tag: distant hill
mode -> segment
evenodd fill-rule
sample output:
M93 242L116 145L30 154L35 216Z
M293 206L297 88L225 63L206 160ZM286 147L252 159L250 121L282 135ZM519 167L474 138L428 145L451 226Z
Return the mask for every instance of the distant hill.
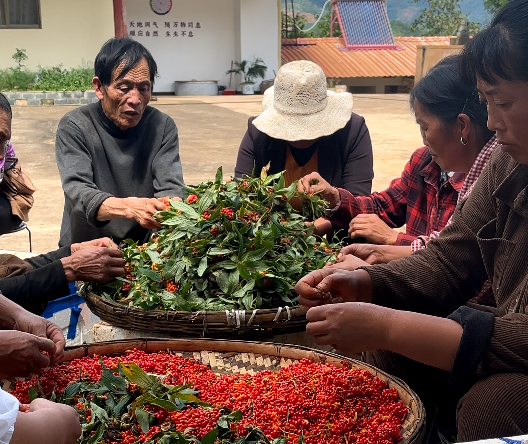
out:
M420 12L427 4L425 0L421 3L411 3L410 0L387 0L387 10L390 20L399 20L406 23L411 23L417 17ZM469 19L484 24L489 20L488 15L485 9L483 0L461 0L461 8L465 14L470 12ZM301 10L308 13L319 14L326 0L295 0L294 4L297 12ZM329 10L330 6L326 8Z

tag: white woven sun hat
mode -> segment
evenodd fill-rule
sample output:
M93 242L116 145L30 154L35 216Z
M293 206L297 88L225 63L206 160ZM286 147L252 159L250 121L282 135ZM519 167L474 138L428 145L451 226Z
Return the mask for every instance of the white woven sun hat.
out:
M326 78L321 68L313 62L307 61L296 61L283 65L278 71L273 90L273 101L269 104L265 93L262 106L265 111L252 121L256 128L271 137L288 141L312 140L332 134L344 127L351 118L353 99L351 93L332 93L327 90Z
M274 93L274 86L272 86L267 89L266 90L263 95L262 106L262 111L266 111L273 103Z

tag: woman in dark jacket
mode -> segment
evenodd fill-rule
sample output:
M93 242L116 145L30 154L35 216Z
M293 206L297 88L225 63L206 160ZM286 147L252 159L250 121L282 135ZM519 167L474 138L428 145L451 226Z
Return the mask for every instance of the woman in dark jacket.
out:
M248 129L243 139L239 150L235 172L235 177L258 175L263 167L269 165L268 174L274 174L285 170L286 186L315 170L327 181L334 186L343 188L356 195L370 195L373 176L373 162L372 147L369 132L362 117L352 112L352 95L348 93L337 94L327 91L325 75L319 66L309 61L296 61L284 65L278 72L273 91L273 102L260 116L249 118Z

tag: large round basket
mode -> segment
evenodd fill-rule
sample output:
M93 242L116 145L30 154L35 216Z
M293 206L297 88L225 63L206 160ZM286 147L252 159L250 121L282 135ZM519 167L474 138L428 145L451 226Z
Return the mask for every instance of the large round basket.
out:
M259 339L281 334L303 331L306 325L306 309L300 306L269 309L259 309L251 311L239 310L186 312L179 311L146 310L139 308L126 306L87 291L82 290L81 294L92 312L111 325L131 330L142 331L176 337L185 337L194 336L199 337L240 338L241 332L245 338Z
M144 339L103 342L67 348L64 356L67 361L86 356L101 355L117 355L122 354L129 350L136 349L148 352L166 351L180 355L187 358L192 358L210 366L214 373L243 374L248 373L252 374L261 370L276 370L305 358L309 359L315 362L331 364L340 367L357 368L366 369L397 390L401 399L406 405L408 409L408 414L401 431L403 439L399 444L418 444L422 442L425 429L425 410L419 398L403 381L367 364L330 353L312 349L306 347L260 342L206 339Z

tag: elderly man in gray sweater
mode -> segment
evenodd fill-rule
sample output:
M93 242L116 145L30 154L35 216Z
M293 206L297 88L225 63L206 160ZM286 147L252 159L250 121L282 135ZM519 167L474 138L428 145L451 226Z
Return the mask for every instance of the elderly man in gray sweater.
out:
M142 242L150 230L160 226L152 216L156 211L165 209L164 203L159 199L167 196L180 198L184 196L184 184L179 153L178 130L171 117L148 105L152 95L152 88L157 71L157 66L150 52L139 43L128 38L110 39L104 44L95 61L95 75L93 83L99 102L81 107L67 113L60 121L56 138L56 156L65 197L65 203L59 246L108 236L117 243L126 238Z

